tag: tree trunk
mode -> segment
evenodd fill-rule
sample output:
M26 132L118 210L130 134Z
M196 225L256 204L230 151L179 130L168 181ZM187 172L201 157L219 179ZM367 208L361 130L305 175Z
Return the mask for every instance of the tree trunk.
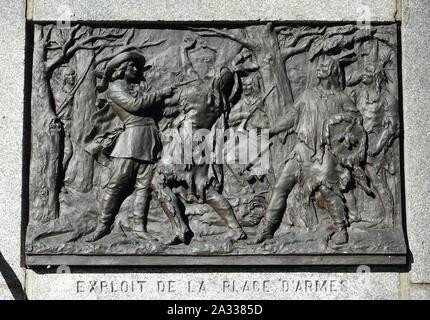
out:
M91 115L96 111L96 91L88 88L95 88L94 66L92 65L88 71L82 83L76 93L74 99L72 129L72 138L73 154L68 167L69 174L67 183L69 187L79 192L89 192L93 186L94 164L93 158L84 150L84 138L87 133ZM87 71L88 66L93 60L94 54L93 50L78 50L75 55L77 80Z
M266 92L275 86L274 90L266 99L266 110L272 126L282 118L285 117L288 110L293 104L293 99L292 92L283 59L280 52L277 37L275 33L268 25L262 27L260 38L261 44L254 51L255 56L260 67L260 72L262 77ZM278 174L283 166L283 161L272 161L275 159L285 159L291 148L289 139L285 145L285 133L273 138L274 143L271 149L272 164L276 164L274 167L275 174Z
M35 26L35 35L33 59L32 95L31 122L31 141L30 194L30 222L32 219L42 222L47 222L58 217L59 208L58 204L59 184L59 177L61 161L60 156L62 127L54 112L52 95L49 83L49 76L45 64L45 50L42 38L42 31L41 26Z

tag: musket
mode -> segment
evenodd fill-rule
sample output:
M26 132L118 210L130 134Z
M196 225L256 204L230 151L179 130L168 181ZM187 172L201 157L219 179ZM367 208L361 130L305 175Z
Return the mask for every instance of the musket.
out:
M173 85L172 88L177 88L199 80L198 78L194 78L194 79L189 80L178 83ZM166 124L166 127L171 125L176 118L171 120ZM176 124L182 123L183 119L178 123Z
M275 88L277 86L272 86L272 87L264 96L252 103L250 107L253 107L255 104L255 107L251 110L249 114L239 125L237 130L244 130L246 124L251 117L255 112L256 110L260 108L259 104L265 100L271 93Z
M175 88L186 85L188 84L199 80L200 79L196 78L195 79L184 81L174 85L172 86Z
M238 173L242 175L247 169L249 172L250 168L251 168L260 160L261 156L268 152L273 144L273 142L270 142L266 147L266 148L259 152L257 156L251 161L250 162L246 167Z
M59 107L56 113L57 115L60 114L73 97L78 89L82 83L92 65L92 63L90 63L84 73L83 73L78 81L69 93L65 99Z
M245 172L241 170L240 173L240 179L239 177L234 171L229 164L225 163L224 165L229 169L233 176L243 187L245 182L246 185L247 183L247 182L241 173ZM248 182L249 187L251 188L252 192L255 192L254 188Z

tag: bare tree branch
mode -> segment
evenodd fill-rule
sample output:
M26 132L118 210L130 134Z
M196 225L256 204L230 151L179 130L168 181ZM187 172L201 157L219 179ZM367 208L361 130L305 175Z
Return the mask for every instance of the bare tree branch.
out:
M324 33L326 29L326 27L322 27L322 28L311 29L305 28L299 28L299 29L295 34L290 42L290 43L287 44L288 47L296 46L300 39L301 39L306 36L315 35L320 35Z
M132 28L130 33L125 39L125 41L117 44L113 43L114 44L104 44L98 48L96 49L98 49L95 54L95 56L98 56L103 50L107 48L112 47L124 46L129 44L134 35L135 30L136 29Z
M76 34L75 35L75 41L78 41L79 40L87 33L88 29L88 28L86 29L80 28Z
M99 45L81 45L73 48L75 53L78 50L94 50L103 49L109 47L113 47L120 46L120 44L116 44L108 45L103 44Z
M125 42L127 44L128 44L132 41L131 40L134 36L135 32L135 28L132 28L130 34L126 37Z
M100 40L113 41L120 38L126 34L127 30L125 32L121 33L110 33L99 35L97 35L91 36L83 40L83 41L78 44L80 44L84 45L94 41Z
M47 28L43 28L42 26L42 31L46 31L44 32L43 33L43 43L45 46L49 44L49 40L51 36L53 29L53 25L49 25ZM44 30L45 29L47 30Z
M56 67L64 61L65 61L67 56L67 52L73 45L75 41L75 36L79 29L80 29L81 25L78 24L72 28L71 29L69 36L65 43L62 47L62 53L48 63L47 61L46 66L48 73L52 72Z
M47 42L46 45L48 46L52 44L57 45L55 46L61 47L61 44L57 41L51 40Z
M290 30L291 28L291 26L276 26L275 28L274 26L274 31L278 33L283 31Z
M47 50L58 50L62 49L62 47L58 45L59 46L54 46L46 47Z
M192 27L188 29L195 31L200 35L204 37L217 37L226 38L237 42L249 49L252 50L255 48L255 44L244 39L239 37L233 33L232 32L228 32L226 28L222 29L224 30L219 30L214 28L196 27ZM208 32L206 33L202 33L197 31Z
M58 57L47 63L47 69L51 71L55 68L60 64L70 59L77 51L82 49L95 50L108 47L107 43L89 45L90 43L95 42L102 40L110 42L114 41L120 38L126 34L127 30L123 32L117 33L112 32L106 33L99 35L95 35L89 36L77 42L76 34L80 29L81 25L77 25L72 28L70 32L69 37L65 43L62 48L62 53ZM80 38L88 31L85 31L77 37Z
M159 45L167 41L164 39L156 42L148 43L147 42L148 40L143 43L144 44L138 45L131 45L123 46L124 44L123 43L113 46L122 46L122 49L107 56L100 59L95 59L95 64L96 66L103 62L111 59L117 55L130 50L137 50L145 48Z
M168 40L164 39L163 40L155 41L157 42L147 43L142 44L144 45L139 46L139 48L145 48L155 46L162 44Z
M291 31L283 30L282 30L276 33L281 34L285 36L294 36L294 33L290 30Z
M78 31L81 27L81 25L77 24L79 25L77 25L71 29L70 34L68 39L65 43L63 47L63 55L65 56L67 51L73 44L76 40L75 36Z
M312 43L317 37L317 35L314 35L301 42L299 46L293 47L288 47L281 49L281 56L283 60L284 61L297 54L305 52L309 48Z
M111 33L101 36L99 35L95 36L91 36L87 38L82 41L76 43L66 54L65 59L67 60L71 58L76 52L77 51L81 49L85 49L96 50L102 48L100 47L108 46L105 44L101 44L89 46L87 46L88 43L93 42L98 40L102 40L110 42L115 40L121 37L125 34L125 32L121 34L117 34Z

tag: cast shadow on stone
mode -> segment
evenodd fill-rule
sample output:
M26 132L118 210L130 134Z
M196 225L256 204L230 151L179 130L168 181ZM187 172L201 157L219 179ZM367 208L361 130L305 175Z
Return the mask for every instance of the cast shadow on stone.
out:
M27 298L25 291L24 291L21 283L17 276L0 251L0 272L4 279L6 283L6 284L15 300L26 300Z
M322 266L244 266L230 266L226 265L218 266L187 266L181 265L179 266L162 266L140 267L119 267L93 266L89 267L81 266L70 266L70 272L74 274L135 274L140 273L144 274L159 273L180 273L184 272L191 273L212 273L216 272L231 273L294 273L358 273L362 266L356 265ZM370 265L370 272L404 273L410 271L410 264L401 266L397 265L388 266L386 265ZM48 268L44 267L31 267L34 272L41 275L46 274L52 274L57 273L57 266Z
M409 272L414 261L414 256L410 249L409 239L408 232L407 223L406 196L405 183L406 179L405 170L405 159L406 159L404 142L405 140L404 125L403 121L404 117L403 110L403 98L402 59L402 45L400 41L398 44L399 48L398 49L399 51L397 68L398 80L398 92L399 106L401 106L399 109L399 114L400 128L399 133L400 171L401 179L402 183L400 184L401 192L401 205L402 225L403 231L405 235L405 243L407 251L406 255L407 259L406 263L407 265L405 272ZM397 24L397 37L400 38L401 36L400 29L401 31L400 24Z

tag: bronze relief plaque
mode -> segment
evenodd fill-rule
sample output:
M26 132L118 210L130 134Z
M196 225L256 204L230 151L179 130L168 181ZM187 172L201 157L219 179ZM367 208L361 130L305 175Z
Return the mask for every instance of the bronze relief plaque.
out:
M235 25L185 25L141 26L78 24L67 27L51 23L32 25L31 133L28 194L29 208L25 250L27 265L269 265L406 264L406 250L402 204L402 171L400 158L401 110L399 95L397 24L383 24L364 27L353 24L303 25L270 22Z

